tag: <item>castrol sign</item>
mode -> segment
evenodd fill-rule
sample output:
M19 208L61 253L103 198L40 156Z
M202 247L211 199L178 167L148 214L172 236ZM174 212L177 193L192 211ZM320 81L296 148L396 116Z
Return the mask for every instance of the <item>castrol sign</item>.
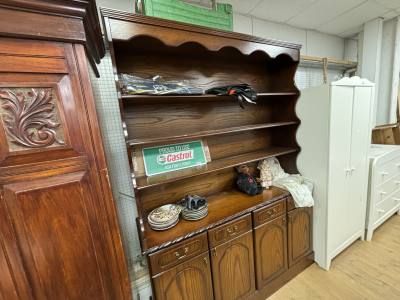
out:
M155 175L187 168L203 165L207 163L202 142L200 141L194 141L185 143L168 145L147 148L143 148L143 156L146 173L147 176Z
M186 150L188 151L183 151L175 153L163 154L158 155L157 158L157 162L162 165L167 164L173 163L190 160L191 159L193 159L193 155L194 151L192 150Z

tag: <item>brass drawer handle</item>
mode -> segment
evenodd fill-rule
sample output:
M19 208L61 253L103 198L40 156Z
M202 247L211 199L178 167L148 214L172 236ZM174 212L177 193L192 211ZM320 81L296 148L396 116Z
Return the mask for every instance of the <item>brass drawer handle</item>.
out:
M181 259L187 256L188 252L189 252L189 248L187 247L184 248L184 253L182 255L177 251L175 252L175 256L179 259Z
M235 233L238 229L238 226L236 225L234 225L232 229L232 227L227 228L227 232L230 234L231 234Z

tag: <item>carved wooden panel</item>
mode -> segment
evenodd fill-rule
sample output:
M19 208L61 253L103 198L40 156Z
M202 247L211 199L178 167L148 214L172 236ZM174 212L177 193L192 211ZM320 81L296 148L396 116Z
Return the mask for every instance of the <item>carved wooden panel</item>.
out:
M97 249L95 215L88 174L84 171L10 184L4 186L4 199L7 212L15 238L15 247L12 253L8 252L6 256L11 257L16 255L15 250L19 252L19 256L22 257L24 273L26 274L35 299L105 299L104 290L99 264L99 260L105 259ZM14 272L18 273L17 268L13 268Z
M60 146L65 144L63 127L60 121L59 112L57 104L58 100L55 91L51 88L0 88L0 113L10 151L15 151L34 148L40 148Z
M180 264L168 271L160 274L153 279L156 295L156 299L161 300L208 300L213 299L212 285L211 280L211 275L208 251L202 255L195 258L187 262Z
M233 240L218 246L211 250L212 268L215 298L217 300L228 300L245 299L253 294L255 290L254 261L253 258L253 244L252 231L240 236Z
M287 237L286 216L284 215L261 226L255 229L255 253L257 281L257 288L260 289L268 283L286 271L288 267L287 260Z

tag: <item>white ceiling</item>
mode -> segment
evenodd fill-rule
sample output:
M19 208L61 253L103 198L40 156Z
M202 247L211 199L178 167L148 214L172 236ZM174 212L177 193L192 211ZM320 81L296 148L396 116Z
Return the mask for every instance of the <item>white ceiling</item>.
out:
M297 27L307 29L311 29L326 33L347 37L353 35L361 30L362 24L370 20L380 17L387 19L400 15L400 0L218 0L218 2L228 3L232 4L234 11L245 15L249 15L258 18L283 23Z

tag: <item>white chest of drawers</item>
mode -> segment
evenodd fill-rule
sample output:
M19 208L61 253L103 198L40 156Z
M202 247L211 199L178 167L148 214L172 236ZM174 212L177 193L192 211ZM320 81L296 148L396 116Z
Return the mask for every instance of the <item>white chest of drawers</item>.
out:
M394 214L396 213L400 214L400 146L388 145L372 145L369 154L370 163L369 178L368 203L367 208L366 233L366 240L371 241L374 230Z

